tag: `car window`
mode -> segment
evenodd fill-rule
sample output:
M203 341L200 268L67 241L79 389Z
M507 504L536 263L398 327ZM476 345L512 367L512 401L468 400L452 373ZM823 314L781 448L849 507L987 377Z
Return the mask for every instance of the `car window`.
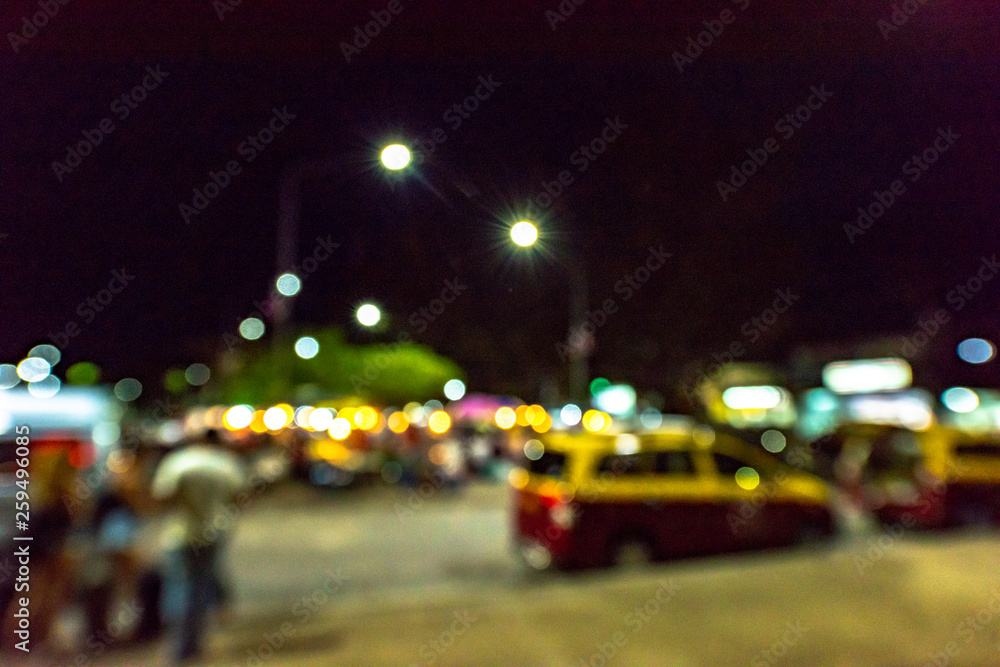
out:
M745 462L728 455L719 453L713 453L713 458L720 475L734 475L739 469L750 465Z
M1000 458L1000 445L996 444L978 443L971 443L969 444L959 445L956 449L956 455L963 456L975 456L995 458Z
M536 460L528 460L527 465L529 473L549 476L558 478L562 477L565 469L566 455L555 452L545 452Z
M598 474L635 475L664 474L668 475L683 474L694 474L694 467L689 451L663 451L655 452L651 451L624 455L609 455L602 458L599 463L597 470Z
M667 451L657 452L655 456L655 472L661 474L694 474L694 468L690 452L681 450L682 451Z
M609 473L617 475L625 475L648 474L653 472L652 459L649 453L634 453L636 454L616 455L609 455L602 458L599 463L597 473Z

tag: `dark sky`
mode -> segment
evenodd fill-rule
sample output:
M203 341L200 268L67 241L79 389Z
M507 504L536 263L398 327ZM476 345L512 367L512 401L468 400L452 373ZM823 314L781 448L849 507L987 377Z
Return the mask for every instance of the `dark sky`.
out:
M965 334L996 335L1000 282L987 282L960 310L948 296L998 250L999 12L992 1L929 0L886 38L877 23L891 20L891 3L585 2L553 29L546 11L558 11L558 2L409 2L348 64L340 46L387 3L244 2L220 20L212 3L70 2L15 51L8 34L0 51L0 361L16 363L30 347L75 322L81 330L64 348L65 361L95 360L112 380L129 374L156 385L167 367L214 359L228 333L268 295L275 272L279 185L284 168L300 159L333 159L339 167L304 185L298 257L311 255L319 237L341 244L308 278L294 308L299 325L343 325L360 341L350 317L362 298L384 304L390 328L374 340L392 340L403 330L462 364L475 388L535 393L547 377L565 379L555 344L567 336L569 294L565 257L576 251L586 263L591 309L612 298L618 308L597 331L592 372L669 394L671 378L739 341L747 359L787 359L801 343L852 341L917 332L918 320L944 307L951 318L928 348L948 350ZM574 181L539 216L546 252L513 254L504 230L565 169ZM407 178L389 178L377 165L377 151L389 139L429 138L438 127L447 139ZM232 159L242 170L188 225L177 208ZM897 178L906 190L851 244L844 226ZM51 166L106 117L115 127L60 183ZM716 185L772 137L778 150L725 202ZM673 257L627 300L614 288L660 245ZM958 139L914 182L902 169L948 127ZM239 146L268 124L274 108L295 115L251 163ZM412 318L456 278L468 288L422 331ZM123 269L135 277L99 314L77 309ZM620 135L583 171L576 150L600 135L608 119L620 119ZM821 85L833 94L790 136L775 122L802 106ZM141 83L149 67L167 74L125 118L116 100ZM458 126L448 109L474 94L482 76L500 83ZM0 18L3 33L22 30L22 17L40 11L36 2L5 2ZM766 331L750 335L780 288L798 298ZM679 72L673 54L712 26L722 31ZM733 22L709 24L726 9Z

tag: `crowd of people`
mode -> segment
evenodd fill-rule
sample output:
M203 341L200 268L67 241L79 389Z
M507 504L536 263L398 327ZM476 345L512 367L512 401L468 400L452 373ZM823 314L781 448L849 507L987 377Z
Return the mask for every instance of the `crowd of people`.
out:
M30 514L29 528L22 536L30 537L30 559L30 579L18 582L18 561L11 558L14 549L7 548L0 572L3 589L3 651L16 652L18 620L13 613L20 597L30 596L30 646L33 652L53 653L82 650L93 659L113 646L152 640L168 632L173 660L182 663L196 658L203 649L207 615L213 611L225 617L231 597L224 566L225 551L234 522L220 520L235 494L247 484L248 472L243 458L226 447L217 432L210 430L170 451L148 447L115 450L100 467L107 474L86 476L95 469L92 444L71 439L33 442L31 459ZM74 608L83 621L75 633L59 627L58 619L71 617Z

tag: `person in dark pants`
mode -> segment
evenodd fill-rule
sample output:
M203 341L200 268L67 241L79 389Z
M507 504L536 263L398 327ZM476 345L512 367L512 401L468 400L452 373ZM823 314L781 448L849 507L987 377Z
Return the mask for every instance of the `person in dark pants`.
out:
M224 545L232 529L235 513L233 499L246 483L247 477L242 463L238 457L224 448L217 432L208 431L202 442L190 444L165 456L158 467L152 483L152 492L155 497L173 502L178 509L182 536L172 555L172 582L166 595L176 600L173 621L176 638L176 658L182 662L197 658L202 654L208 611L228 600L229 592L221 574L221 557Z

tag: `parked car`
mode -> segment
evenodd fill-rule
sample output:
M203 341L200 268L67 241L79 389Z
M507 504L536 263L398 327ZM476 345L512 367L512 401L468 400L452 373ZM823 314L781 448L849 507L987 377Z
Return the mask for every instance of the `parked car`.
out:
M836 485L864 512L872 514L882 525L900 524L908 528L937 528L945 524L945 498L940 475L936 474L928 454L929 432L912 430L899 426L883 424L852 423L842 425L833 432L813 442L810 446L812 457L811 469L823 478Z
M835 530L829 485L814 475L792 468L757 448L703 425L686 432L635 434L585 434L549 433L527 444L522 468L513 470L510 480L514 489L514 541L519 554L533 568L599 566L786 545L832 535Z
M943 485L942 494L944 502L944 520L949 525L978 524L984 523L1000 524L1000 434L992 433L974 434L952 428L938 427L929 431L922 439L930 471L935 474Z

